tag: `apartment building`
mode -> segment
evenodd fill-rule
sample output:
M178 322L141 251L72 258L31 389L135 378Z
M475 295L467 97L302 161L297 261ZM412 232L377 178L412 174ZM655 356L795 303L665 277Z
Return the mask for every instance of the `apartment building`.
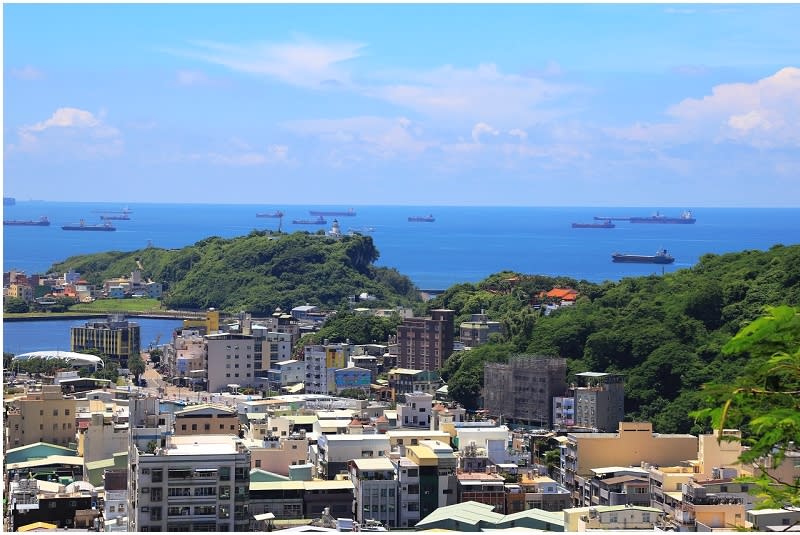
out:
M134 355L139 355L141 351L140 340L140 327L138 323L128 321L119 315L113 315L102 321L89 321L82 326L70 327L70 351L77 352L85 352L89 350L96 350L118 364L122 368L128 368L128 359Z
M455 504L457 499L457 486L456 473L457 459L451 447L445 443L433 440L422 440L417 446L406 446L406 458L419 468L419 486L415 488L410 483L405 493L414 494L417 490L419 494L419 508L420 518L424 518L438 508Z
M580 491L583 479L590 476L592 468L636 466L646 463L662 466L678 465L687 460L695 458L697 454L698 440L696 436L685 434L663 434L653 433L651 422L620 422L618 433L568 433L566 442L561 446L561 484L573 493L573 503L581 505L583 499Z
M607 506L624 505L628 506L635 505L648 507L651 505L649 474L647 469L633 467L604 467L591 470L591 476L583 480L582 506L595 506L600 505Z
M128 494L128 531L247 531L249 524L250 453L235 435L168 436L165 447L156 449L153 453L147 453L137 448L132 448Z
M333 434L331 435L319 435L316 446L317 452L313 456L317 457L316 470L316 476L322 479L333 480L337 474L348 474L348 462L353 459L377 458L388 456L390 448L389 439L386 435L372 434Z
M566 489L561 486L554 480L548 476L544 475L539 475L538 471L532 471L522 472L519 483L524 492L525 500L525 509L538 509L548 511L561 511L572 506L571 493Z
M412 392L405 394L405 402L397 404L398 423L401 427L412 428L420 428L429 429L431 426L433 395L421 392Z
M612 432L616 430L620 421L624 419L624 377L620 374L591 372L576 373L576 377L585 384L574 388L575 426L605 432Z
M479 314L472 314L469 321L463 322L459 325L460 336L460 340L465 346L470 348L479 346L488 342L491 335L496 334L501 335L503 331L502 323L495 321L490 321L485 313Z
M392 452L396 452L403 456L406 454L405 449L408 446L414 446L419 445L420 441L429 440L439 441L448 445L451 439L447 433L428 429L404 429L400 428L386 431L385 435L389 438L390 447Z
M367 520L378 520L382 525L392 528L397 527L397 511L399 483L396 477L395 466L387 457L368 459L356 459L349 461L348 466L351 481L354 485L354 499L353 509L355 520L363 526Z
M425 370L439 370L452 353L454 344L454 311L447 309L436 309L431 311L431 318L406 318L397 328L397 342L399 347L398 362L398 367Z
M484 369L484 407L489 416L535 425L550 427L552 423L552 399L566 390L566 359L553 357L529 356L518 356L511 358L508 364L494 363L486 363Z
M29 389L24 397L16 398L4 402L6 408L5 423L5 447L10 449L41 442L62 446L76 443L76 400L71 397L65 397L60 386L56 385L44 385L39 389Z
M229 385L234 384L240 386L252 386L256 384L254 364L255 343L253 336L249 335L229 333L213 333L204 336L204 361L207 372L208 392L219 392L227 389Z
M175 435L179 436L188 435L215 434L238 434L240 423L236 410L223 405L215 404L203 404L189 406L182 410L175 412Z
M116 453L128 451L129 429L127 408L92 400L90 404L89 419L81 418L84 413L79 412L79 452L83 454L84 462L89 463L111 458Z
M654 508L641 506L591 506L566 509L563 511L564 517L564 531L571 532L582 532L592 530L622 530L631 529L652 531L663 514L660 510Z
M328 344L322 345L312 345L304 347L304 358L306 365L305 392L311 394L332 394L336 392L335 371L345 367L353 347L349 344Z

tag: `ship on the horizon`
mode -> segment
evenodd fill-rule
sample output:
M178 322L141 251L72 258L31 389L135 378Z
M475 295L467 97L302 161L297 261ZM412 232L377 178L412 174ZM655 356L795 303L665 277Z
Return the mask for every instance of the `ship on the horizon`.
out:
M427 215L429 216L409 216L408 219L409 222L435 222L435 219L432 214Z
M130 220L129 212L122 212L117 214L111 213L107 215L100 215L100 219L104 221L117 220Z
M616 253L612 254L612 261L616 263L640 263L663 264L671 264L676 260L668 254L666 249L661 249L654 255L641 255Z
M256 217L261 218L281 218L284 216L284 212L283 212L279 210L274 212L270 212L256 213Z
M309 214L313 216L356 216L356 212L351 208L346 211L327 211L313 210L309 210Z
M327 224L327 220L322 216L318 216L316 219L296 219L292 220L292 224L313 225L322 225Z
M658 212L650 217L633 217L629 218L630 223L643 223L666 224L694 224L696 221L690 210L686 210L678 217L668 217Z
M115 231L116 229L111 223L107 222L100 224L86 224L84 220L80 220L79 224L69 224L62 226L62 230L73 231Z
M8 206L15 205L17 200L13 197L3 197L3 204L4 206Z
M572 223L572 228L614 228L617 226L608 219L601 223Z
M43 216L37 220L4 220L2 225L15 226L50 226L50 220L45 216Z

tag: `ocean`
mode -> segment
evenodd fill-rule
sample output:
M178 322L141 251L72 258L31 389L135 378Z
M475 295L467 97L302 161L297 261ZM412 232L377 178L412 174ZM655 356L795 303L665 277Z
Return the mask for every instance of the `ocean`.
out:
M612 252L651 254L664 247L677 261L663 269L668 272L693 266L703 254L767 248L778 243L786 245L800 242L800 209L693 208L695 225L660 225L617 222L614 229L572 229L571 222L591 222L594 216L648 216L658 211L669 216L679 216L681 210L666 208L593 208L385 206L354 206L355 216L338 217L342 231L368 228L380 253L377 265L393 267L409 277L420 289L443 289L457 283L475 282L504 269L530 274L563 275L596 282L661 272L662 266L611 263ZM112 250L131 251L146 247L180 248L210 236L229 238L246 234L255 229L278 229L279 219L257 218L255 213L282 210L284 232L330 230L333 216L325 226L295 225L292 219L310 219L309 210L346 210L351 207L254 205L153 204L69 203L18 200L15 206L4 206L4 219L36 219L46 215L52 223L49 227L3 227L3 270L18 269L30 274L46 272L53 264L74 255ZM116 232L77 232L61 230L62 225L84 219L88 224L100 222L101 211L118 211L130 208L130 221L114 221ZM434 215L433 223L408 222L408 216Z

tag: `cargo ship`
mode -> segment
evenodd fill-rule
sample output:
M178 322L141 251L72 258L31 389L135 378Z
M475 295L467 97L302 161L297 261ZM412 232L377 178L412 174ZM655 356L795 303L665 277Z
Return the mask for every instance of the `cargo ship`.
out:
M691 211L686 210L682 213L680 217L668 217L658 212L656 214L649 217L632 217L629 219L630 223L642 223L665 224L693 224L697 221L692 215Z
M50 221L46 216L42 216L39 220L4 220L2 225L15 226L50 226Z
M87 225L84 220L80 220L79 224L70 224L62 226L62 230L73 231L115 231L116 229L114 226L107 222L100 224L93 224Z
M346 211L325 211L311 210L309 211L310 215L315 216L356 216L356 212L351 208Z
M431 215L427 215L429 216L412 216L408 217L408 221L411 222L435 222L435 218Z
M616 226L611 220L607 220L602 223L572 223L572 228L615 228Z
M666 249L661 249L654 255L638 255L614 253L612 256L612 261L616 263L639 263L662 264L670 264L674 262L674 257L668 255Z
M124 212L119 214L103 215L100 216L100 219L104 221L115 220L129 220L131 219L127 212Z
M322 225L327 224L327 220L320 216L315 219L296 219L292 220L292 224L313 225Z
M8 206L15 205L16 201L14 197L3 197L3 204L4 206Z
M256 213L256 217L261 218L281 218L285 215L282 211L278 210L279 211L272 212Z

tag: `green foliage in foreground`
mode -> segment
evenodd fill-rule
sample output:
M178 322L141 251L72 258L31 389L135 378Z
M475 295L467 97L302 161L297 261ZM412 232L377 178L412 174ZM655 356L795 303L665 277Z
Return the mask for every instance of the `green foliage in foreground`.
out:
M253 231L249 235L230 239L210 237L182 249L147 248L131 252L110 252L72 257L52 267L52 271L62 272L69 269L78 270L91 284L100 284L104 279L129 275L141 262L143 277L163 283L165 292L162 303L169 308L202 310L213 307L229 312L248 311L258 315L270 314L278 307L286 309L306 303L333 309L347 303L348 297L366 292L376 297L375 306L412 305L419 302L413 282L393 269L373 266L379 255L370 236L348 236L338 240L302 232L290 234L274 234L264 231Z
M617 372L626 374L626 410L628 418L651 421L658 432L698 432L703 428L686 415L701 407L700 387L709 381L726 382L737 377L750 358L745 354L723 356L721 349L734 334L761 314L765 306L783 304L800 305L800 246L776 246L767 251L748 251L723 255L705 255L695 267L660 276L638 277L600 284L510 273L497 274L479 283L456 285L429 303L430 308L445 307L455 309L459 322L482 309L506 327L505 335L496 341L498 353L488 347L479 351L493 352L491 357L473 350L462 356L452 356L443 369L452 397L468 406L477 406L479 393L483 383L483 363L488 360L501 361L513 353L549 355L567 357L569 374L586 371ZM576 304L545 317L533 312L528 300L555 286L570 286L582 292Z
M743 430L743 442L748 448L739 458L744 463L757 465L758 470L754 477L742 479L755 484L755 493L760 499L759 508L791 506L800 506L800 478L782 478L767 466L767 458L772 468L795 459L786 456L800 454L800 308L782 306L768 308L767 314L744 328L722 348L726 356L745 354L749 356L748 362L733 382L705 384L705 408L692 414L700 420L710 419L715 429L738 428Z

